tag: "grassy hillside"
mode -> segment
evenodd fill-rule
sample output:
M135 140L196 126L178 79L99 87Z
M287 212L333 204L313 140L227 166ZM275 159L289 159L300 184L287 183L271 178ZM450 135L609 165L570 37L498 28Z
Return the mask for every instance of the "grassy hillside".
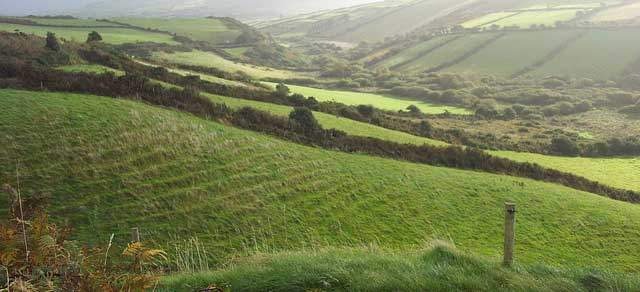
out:
M234 72L241 71L249 75L254 78L260 79L269 77L274 78L283 78L281 79L300 77L300 73L284 70L269 68L260 66L234 62L223 58L216 54L210 52L198 51L194 51L190 52L178 52L172 53L158 52L154 53L154 60L162 62L184 64L218 68L218 69L230 72Z
M423 113L439 114L448 111L454 114L470 114L466 109L451 106L435 105L411 99L377 94L348 91L328 90L302 86L288 85L292 93L297 93L306 96L313 96L319 101L334 101L350 105L372 105L380 109L396 111L401 110L405 110L409 105L414 105L421 109ZM275 89L276 83L264 82Z
M640 182L634 178L640 175L640 159L628 158L580 158L549 156L538 154L507 151L493 151L492 154L518 161L536 163L546 167L576 174L607 185L631 190L640 191ZM447 145L446 143L397 131L391 130L368 124L319 112L313 113L323 127L341 130L352 135L372 137L400 143L440 145ZM286 116L292 111L293 107L268 103L202 93L214 102L224 103L233 108L250 107L270 112L277 115ZM88 65L62 67L66 70L80 70L84 72L90 72L98 70L105 70L104 67ZM611 176L612 171L617 174ZM168 87L173 85L164 84Z
M195 18L191 19L177 18L114 18L115 21L128 24L139 27L155 29L172 32L180 36L185 36L197 41L203 41L215 44L221 44L236 43L236 40L242 32L238 27L234 27L228 22L222 19L216 18Z
M626 28L614 30L591 30L581 38L571 44L565 49L544 65L531 73L538 76L542 76L553 74L564 76L579 76L597 79L607 79L621 75L628 66L640 58L640 30L636 28Z
M325 246L355 246L375 242L381 246L405 249L435 238L448 238L461 249L492 257L499 256L502 244L503 202L513 201L519 204L517 254L522 263L540 262L573 267L607 267L623 271L639 271L640 267L634 255L640 253L639 239L640 207L555 185L504 176L434 167L311 148L206 121L184 114L123 100L68 94L1 90L0 99L5 114L1 115L0 132L7 147L0 148L0 181L16 185L16 165L20 176L20 187L25 196L35 191L49 195L53 216L74 226L79 239L88 242L106 244L111 232L116 233L116 241L126 241L131 227L141 226L144 239L166 246L178 239L197 236L217 261L246 252Z
M446 45L447 41L451 41L451 40L456 38L456 36L445 36L441 37L436 37L420 43L416 45L406 49L392 56L377 64L376 67L380 67L395 68L408 64L421 57L436 49L441 46Z
M4 23L0 23L0 31L6 31L13 32L16 30L30 34L35 34L39 36L46 36L46 32L54 32L58 37L79 42L84 42L90 32L95 31L99 32L102 37L104 42L112 44L117 44L143 42L152 42L170 44L179 44L172 40L172 36L165 34L139 30L123 28L118 28L72 27L52 27L34 26Z
M346 41L381 41L385 38L410 32L420 27L428 24L439 17L443 17L470 2L471 1L429 0L417 0L393 9L388 9L385 14L378 16L355 27L338 36L338 39Z
M262 254L246 259L227 269L210 272L170 276L164 279L161 284L160 291L193 290L208 286L213 283L220 285L226 284L235 290L248 291L307 291L315 289L337 291L590 291L596 289L612 291L628 291L640 289L640 283L637 279L622 275L600 272L576 270L559 270L541 265L520 265L515 269L505 269L496 262L472 255L464 254L445 244L437 243L432 247L410 252L392 252L378 248L346 249L324 249L320 251L296 252L286 252L275 254Z
M383 1L347 8L326 11L276 20L257 23L256 26L265 31L282 38L305 36L316 38L324 38L353 43L357 43L361 41L374 42L381 41L386 38L408 33L452 12L462 8L473 1L429 0L392 0L390 1Z
M452 61L468 52L473 48L478 46L496 36L497 33L485 33L481 34L472 34L464 36L453 41L444 46L437 49L397 69L399 70L413 72L422 72L439 66L445 63Z
M637 28L600 29L563 29L508 32L475 52L474 48L496 36L496 32L463 35L441 47L435 45L450 40L453 36L440 37L417 44L379 62L377 66L386 66L395 71L406 72L421 72L448 62L461 61L451 66L441 69L443 71L476 75L493 75L503 77L510 77L515 73L529 67L536 69L527 73L526 76L544 77L553 75L602 80L610 80L619 77L640 58L640 40ZM461 60L458 58L469 52L473 52Z
M553 31L544 31L516 32L510 33L490 44L476 54L453 66L446 69L447 71L464 73L493 75L503 77L508 77L542 59L555 48L579 32L568 30L555 30Z

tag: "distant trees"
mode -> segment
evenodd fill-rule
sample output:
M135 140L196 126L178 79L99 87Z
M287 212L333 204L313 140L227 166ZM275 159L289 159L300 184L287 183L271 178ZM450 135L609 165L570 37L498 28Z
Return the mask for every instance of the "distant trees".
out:
M86 41L87 43L98 42L103 40L102 36L96 31L93 31L88 34L87 41Z
M61 46L55 34L56 33L48 32L47 31L46 42L46 48L47 48L54 51L59 51L61 50Z

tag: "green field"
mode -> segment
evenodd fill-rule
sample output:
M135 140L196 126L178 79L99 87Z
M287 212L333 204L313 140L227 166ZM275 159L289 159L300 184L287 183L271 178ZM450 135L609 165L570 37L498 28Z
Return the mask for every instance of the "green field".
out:
M73 226L78 239L83 242L106 245L111 233L115 233L116 242L127 242L131 227L140 227L144 240L171 251L174 242L194 236L199 238L215 262L220 263L244 253L338 246L360 246L372 243L397 250L411 249L437 238L450 240L463 251L498 259L502 249L503 205L506 200L519 204L517 258L523 264L541 263L564 267L610 268L620 271L638 272L640 206L617 201L556 185L505 176L435 167L306 147L196 118L190 115L123 100L70 94L1 90L0 136L5 147L0 148L0 181L16 185L16 166L23 197L37 192L50 195L50 215Z
M245 58L244 53L248 51L249 49L249 47L240 47L236 48L224 49L224 51L237 58L238 58L242 59Z
M108 67L100 65L90 64L80 64L78 65L71 65L63 66L56 68L68 72L76 73L80 72L100 74L109 72L113 73L117 76L121 76L125 75L125 72Z
M640 30L636 28L625 28L614 30L591 30L587 34L576 41L551 60L530 74L537 76L547 76L551 74L563 76L579 76L602 80L607 80L618 76L623 73L628 66L640 58Z
M424 56L417 59L413 62L399 68L397 70L413 72L422 72L453 60L463 55L471 49L496 36L496 33L482 33L480 34L472 34L466 35L444 46L439 48Z
M213 53L200 51L193 51L191 52L178 52L172 53L158 52L154 53L153 59L157 61L176 64L182 64L193 65L217 68L229 72L234 72L241 71L255 78L260 79L269 77L272 78L280 78L282 79L300 77L301 73L264 67L242 63L235 62L225 59L218 55Z
M572 173L619 188L640 191L640 157L626 158L588 158L547 156L538 154L511 152L506 151L498 151L492 153L504 157L517 161L528 162L534 162L544 166Z
M192 71L184 70L173 68L168 68L164 67L169 71L183 76L193 75L200 76L201 79L207 81L218 84L222 84L231 86L244 87L249 85L244 83L232 80L225 79L219 77ZM143 65L156 67L156 65L140 61L136 61Z
M27 33L45 37L47 32L53 32L60 38L80 42L85 42L89 33L93 31L99 32L102 37L104 42L112 44L134 43L141 42L151 42L171 44L179 44L173 40L170 35L131 29L121 28L81 28L49 27L31 26L14 24L0 23L0 31L6 31L13 32L16 30Z
M497 13L492 13L476 18L472 19L461 24L464 28L473 28L478 27L489 26L495 22L501 19L512 16L519 12L495 12Z
M534 31L512 32L497 40L467 59L453 66L446 69L446 71L475 74L491 75L503 77L509 77L513 74L531 65L545 57L548 53L568 39L578 33L578 31L566 30L554 30L550 31Z
M489 24L485 26L488 27L495 25L502 27L518 26L520 28L528 28L534 25L556 26L555 25L557 21L569 21L576 17L577 11L584 11L580 9L571 10L573 9L564 9L560 10L538 11L525 11Z
M203 41L218 44L222 44L235 43L237 38L242 33L239 29L231 27L221 19L213 18L187 19L181 18L114 18L115 21L128 24L139 27L155 29L172 32L180 36L185 36L197 41Z
M587 291L592 291L595 285L585 280L596 275L603 281L598 285L604 291L634 291L640 289L640 283L636 277L628 275L576 269L560 270L539 264L535 265L518 265L513 269L505 268L496 262L484 258L462 253L447 243L436 242L431 246L412 251L396 252L375 247L339 249L333 248L310 251L283 252L275 254L261 254L248 258L239 259L229 268L214 271L168 276L161 282L159 291L193 291L212 284L227 285L238 291L430 291Z
M447 111L454 114L471 114L468 110L451 106L435 105L411 99L385 95L348 91L343 91L320 89L302 86L288 85L292 93L302 94L306 97L314 97L319 101L333 101L343 103L349 105L372 105L377 108L394 111L405 110L409 105L414 105L421 109L423 113L435 114L439 114ZM275 89L276 83L262 82Z

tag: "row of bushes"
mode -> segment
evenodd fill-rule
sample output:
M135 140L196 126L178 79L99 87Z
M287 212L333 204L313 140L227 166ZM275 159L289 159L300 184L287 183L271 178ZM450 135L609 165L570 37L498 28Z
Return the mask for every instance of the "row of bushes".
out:
M297 108L291 115L289 119L248 108L234 111L223 105L213 103L199 95L197 91L190 89L179 90L174 88L170 89L152 83L144 77L128 75L117 77L110 74L96 75L81 73L67 73L24 65L17 70L18 74L12 77L18 81L13 86L35 90L48 90L87 93L116 97L126 97L191 113L203 118L224 121L231 121L233 125L266 133L300 143L353 153L365 153L377 156L404 160L413 162L464 169L471 169L523 177L566 185L573 188L606 196L614 199L636 203L640 201L640 194L630 191L613 188L570 174L544 168L538 165L527 163L519 163L506 159L494 157L477 149L457 147L438 147L426 145L421 146L397 143L373 138L350 136L341 131L322 129L315 120L310 110L306 108Z

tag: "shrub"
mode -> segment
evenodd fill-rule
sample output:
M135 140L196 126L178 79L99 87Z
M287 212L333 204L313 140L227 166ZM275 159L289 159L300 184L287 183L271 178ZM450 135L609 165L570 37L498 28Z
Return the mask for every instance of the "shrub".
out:
M86 43L98 42L103 40L101 35L97 32L95 31L93 31L89 33L87 39Z
M553 138L551 142L550 149L553 154L557 154L569 156L577 156L580 152L576 142L564 136L563 136Z
M289 115L290 122L293 128L302 130L305 134L312 134L322 129L320 125L313 115L313 113L308 108L302 107L296 107Z
M55 51L59 51L61 50L61 46L55 34L56 33L48 32L47 33L46 39L46 43L45 47L51 50Z
M276 92L277 96L281 97L285 97L289 95L290 94L290 90L289 87L282 83L280 83L276 85Z

